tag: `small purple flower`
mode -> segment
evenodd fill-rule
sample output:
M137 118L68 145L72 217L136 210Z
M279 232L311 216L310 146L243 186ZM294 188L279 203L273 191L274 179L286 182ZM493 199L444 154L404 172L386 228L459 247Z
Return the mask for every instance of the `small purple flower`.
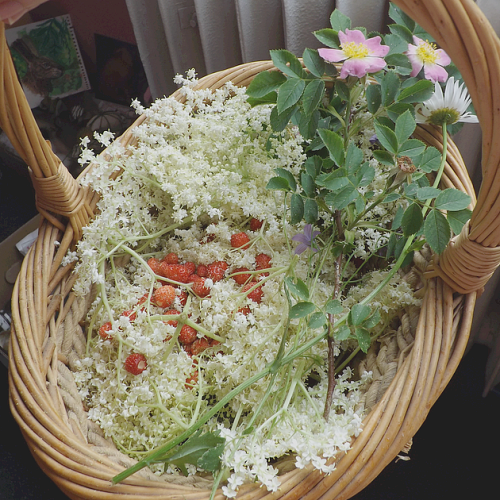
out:
M300 243L295 250L295 254L301 254L310 247L313 252L317 252L317 248L312 248L313 241L316 236L320 234L320 231L312 231L312 225L307 223L304 227L303 233L299 233L292 237L292 241L297 241Z

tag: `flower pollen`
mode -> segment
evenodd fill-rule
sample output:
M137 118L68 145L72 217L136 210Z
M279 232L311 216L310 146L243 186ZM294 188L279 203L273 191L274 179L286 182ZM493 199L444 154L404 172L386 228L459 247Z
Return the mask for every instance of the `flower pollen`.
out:
M369 55L369 51L367 47L362 43L357 43L352 41L347 43L341 44L341 46L345 54L349 58L364 58Z
M437 56L436 52L437 48L436 44L430 43L427 39L426 41L422 43L417 47L416 52L418 56L424 64L436 64Z

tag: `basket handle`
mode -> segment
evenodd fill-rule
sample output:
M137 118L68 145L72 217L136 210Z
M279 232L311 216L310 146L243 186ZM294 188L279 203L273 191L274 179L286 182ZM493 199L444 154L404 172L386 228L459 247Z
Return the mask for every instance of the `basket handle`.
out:
M0 22L0 127L5 133L20 156L27 163L36 194L36 205L40 214L61 230L65 232L66 226L58 216L63 216L69 219L73 234L73 240L77 241L81 236L83 227L87 224L92 214L92 210L86 199L86 191L71 175L65 166L53 152L49 142L44 139L36 122L19 81L16 72L5 37L5 24Z
M428 277L439 276L455 290L461 293L468 293L482 289L500 263L500 143L494 133L500 129L500 53L500 41L492 27L482 12L472 0L392 0L414 20L433 36L438 43L449 55L462 75L471 96L482 130L482 182L477 202L470 221L440 256L435 255L431 266L426 274Z

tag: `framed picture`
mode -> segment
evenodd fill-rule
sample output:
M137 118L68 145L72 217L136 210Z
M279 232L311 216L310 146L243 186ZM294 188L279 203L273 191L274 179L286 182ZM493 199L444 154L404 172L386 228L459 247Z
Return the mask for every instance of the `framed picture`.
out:
M64 97L79 92L90 89L87 73L83 64L80 51L75 36L70 15L64 15L46 20L6 30L6 39L11 51L15 67L31 108L38 106L45 97Z

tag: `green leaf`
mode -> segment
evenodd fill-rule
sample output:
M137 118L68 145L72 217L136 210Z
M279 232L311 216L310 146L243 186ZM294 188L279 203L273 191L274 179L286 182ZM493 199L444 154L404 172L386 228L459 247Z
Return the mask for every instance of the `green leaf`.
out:
M402 38L398 35L394 34L388 34L384 36L384 44L389 46L390 50L388 56L397 54L401 54L408 49L408 43Z
M451 231L450 226L445 216L438 210L432 210L427 216L424 225L424 234L427 242L434 252L439 254L443 252L449 242L451 235Z
M291 77L302 78L304 77L304 71L301 63L295 55L289 51L284 49L278 49L276 50L271 50L270 55L274 65L281 71L285 74L291 76Z
M316 223L319 217L319 211L317 201L309 198L305 200L304 214L304 218L307 223L312 224Z
M330 16L330 23L333 30L338 31L344 31L351 28L351 19L344 14L339 10L335 9Z
M437 188L431 187L422 187L417 190L416 195L417 199L424 201L435 198L436 197L441 193L441 190Z
M303 219L304 213L304 202L300 194L294 193L291 198L291 214L290 223L293 225L297 224Z
M270 121L273 131L280 132L284 130L288 124L292 116L297 110L299 106L294 106L289 108L282 113L278 113L278 108L276 107L273 108L270 115Z
M347 325L343 325L334 333L334 337L337 341L341 341L346 340L350 337L351 333L350 329Z
M419 80L414 84L408 87L402 89L397 98L398 102L409 103L413 103L422 102L430 98L433 93L434 89L434 85L431 81L427 80Z
M338 191L351 183L347 177L347 173L345 168L340 168L328 174L323 174L318 177L316 181L318 185L325 187L331 191Z
M400 146L398 151L398 155L403 156L407 156L413 159L419 157L424 151L426 147L425 143L419 140L415 139L408 139Z
M309 70L311 74L319 78L323 76L325 72L325 62L319 55L317 50L306 48L303 53L303 61L307 69Z
M312 314L310 319L308 323L308 327L312 329L316 329L322 327L327 323L327 319L325 315L321 312L316 312Z
M259 105L272 104L276 104L277 100L277 92L273 91L268 94L264 95L265 96L259 98L249 97L247 99L248 104L249 104L253 107Z
M225 443L225 439L219 436L219 431L211 432L201 435L201 430L191 437L183 444L179 447L175 453L164 459L162 461L175 465L182 471L184 475L188 476L186 465L190 464L201 467L198 461L209 452L217 447L217 451L211 453L201 462L210 467L209 471L214 472L220 468L220 459ZM216 459L217 453L219 458L218 465Z
M355 330L355 336L361 349L364 353L367 353L370 346L371 342L370 332L366 329L362 327L356 327Z
M379 311L377 308L375 311L363 324L364 327L369 330L373 328L379 324L381 320L381 316Z
M399 144L397 138L396 134L388 127L384 125L380 125L379 123L375 123L375 129L377 136L378 140L383 147L393 154L397 154Z
M353 143L355 142L350 142L346 153L345 162L345 166L349 173L355 173L360 166L363 160L364 156L362 150Z
M395 201L399 199L402 196L398 193L394 192L393 193L389 193L384 199L383 202L386 203L390 203Z
M373 115L378 110L380 106L382 101L381 94L381 89L380 85L376 84L372 84L367 86L366 91L366 95L368 111Z
M306 139L312 139L315 135L318 128L318 124L320 116L319 110L314 110L312 114L308 115L304 113L300 112L299 126L299 130L302 136Z
M296 319L301 318L307 316L315 311L316 307L313 303L309 302L299 302L290 309L289 314L289 319Z
M392 33L399 36L407 42L412 44L414 43L413 38L413 34L408 27L400 24L391 24L388 26L391 32Z
M442 158L440 152L436 148L432 147L428 147L421 156L420 158L414 159L414 164L421 170L426 173L429 173L438 170L440 166Z
M302 105L303 109L306 114L311 114L315 110L321 102L324 94L325 84L323 80L314 80L308 83L304 91L302 101Z
M416 127L416 122L410 111L406 110L403 114L399 116L395 123L395 133L399 144L403 144L413 133Z
M374 152L373 150L373 155L380 163L391 166L394 166L395 164L394 156L392 154L385 150L375 150Z
M399 74L404 75L408 75L412 72L412 67L411 63L409 59L406 55L399 53L394 53L386 56L385 58L386 62L389 67L394 67L395 71Z
M472 211L468 209L457 211L451 211L447 213L447 219L454 234L457 235L461 232L463 225L471 218Z
M280 87L287 79L280 71L265 71L256 75L246 90L248 96L256 98L261 98Z
M388 106L392 104L399 92L400 86L400 81L397 75L394 71L390 70L384 76L381 81L381 93L382 103L384 106Z
M405 111L409 111L414 117L414 108L412 104L406 103L400 103L398 102L391 105L387 108L387 113L390 119L395 123L401 114L402 115Z
M367 162L365 162L356 175L357 183L357 187L365 187L369 185L373 181L375 177L375 169Z
M355 326L360 325L367 319L371 312L370 306L363 304L355 304L351 309L348 315L348 324Z
M313 198L315 195L316 188L315 187L315 183L313 179L308 173L302 171L301 176L301 185L303 190L307 197Z
M320 174L323 162L321 157L317 155L313 155L315 156L308 157L305 162L304 165L307 172L310 176L314 179Z
M337 93L339 98L344 101L349 101L350 99L350 91L348 86L342 81L337 81L335 84L335 89Z
M389 5L389 17L397 23L406 27L412 32L414 31L416 24L409 16L402 11L402 9L391 2Z
M344 166L345 157L344 150L344 146L342 138L337 133L330 130L323 129L319 129L318 134L327 148L331 157L339 167Z
M341 210L348 206L350 203L354 202L359 195L359 193L354 186L347 186L341 190L337 193L332 193L328 194L325 198L325 202L330 205L337 210Z
M437 197L434 205L436 209L442 210L455 211L459 211L467 208L471 202L470 196L463 192L453 188L448 188L441 192Z
M336 315L340 314L343 312L343 308L340 301L336 299L332 299L327 302L325 306L325 310L327 314Z
M225 443L221 443L207 451L198 459L197 466L202 469L209 472L214 473L221 469L221 457L224 450Z
M305 81L301 79L297 78L290 78L284 83L280 87L278 92L278 96L277 103L278 113L282 114L281 113L295 104L299 101L302 95L305 88Z
M300 299L307 301L309 298L309 291L307 285L299 278L294 279L290 277L286 277L284 281L290 293Z
M331 48L339 48L340 42L338 36L338 32L330 28L325 28L313 32L314 36L323 44Z
M395 247L397 242L397 238L396 233L392 232L389 238L387 246L386 258L389 259L394 253Z
M392 229L395 230L401 227L402 218L404 214L404 208L400 205L399 205L396 211L392 224Z
M277 190L290 191L290 186L287 180L281 177L272 177L268 182L266 186L266 189L271 190Z
M296 181L295 178L292 173L288 170L284 168L275 168L274 170L277 174L280 177L286 179L286 180L292 191L296 191L297 187Z
M422 226L423 220L422 210L420 206L416 203L412 203L405 211L401 222L401 226L403 230L403 234L406 236L409 236L418 232Z

